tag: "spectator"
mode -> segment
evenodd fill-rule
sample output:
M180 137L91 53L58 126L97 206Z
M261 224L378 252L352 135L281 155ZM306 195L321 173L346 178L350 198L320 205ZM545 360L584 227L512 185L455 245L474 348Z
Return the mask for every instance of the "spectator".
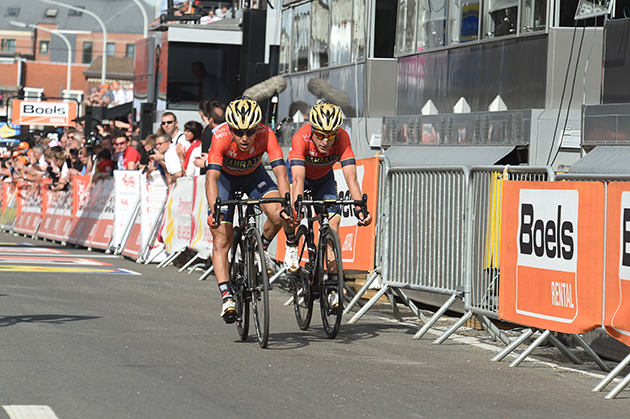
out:
M113 172L115 165L114 161L111 158L111 153L107 149L103 149L98 153L97 158L95 170L92 181L94 182L111 176Z
M164 166L169 185L174 184L177 178L183 176L183 171L179 157L177 154L176 147L172 142L170 135L166 134L162 134L156 138L156 143L157 151L164 156L162 163ZM152 159L154 156L151 156Z
M141 159L140 153L134 148L130 147L129 140L125 134L116 134L113 138L113 142L116 149L118 162L117 167L120 170L137 170Z
M132 83L130 83L125 90L126 98L126 103L133 102L134 98L134 84Z
M172 142L176 145L185 140L184 132L179 131L177 117L171 112L166 112L162 115L161 122L161 127L165 133L169 134Z
M127 102L126 99L126 93L118 81L114 81L111 86L111 89L113 97L112 105L115 106L121 105Z
M195 159L201 155L201 143L200 138L203 128L201 124L196 121L189 121L184 126L184 132L191 145L185 155L183 168L184 168L186 176L196 176L200 175L200 168L194 164Z
M83 167L79 174L82 175L87 175L93 173L94 164L93 153L88 147L82 147L79 151L79 159L83 165Z
M229 18L231 16L228 16L229 14L228 8L226 4L222 4L221 6L214 11L214 14L217 19Z
M109 85L107 84L101 84L99 88L102 98L103 98L101 106L105 106L110 107L112 103L113 101L114 103L114 97L112 93L109 89Z
M225 114L226 104L218 98L214 100L205 100L199 103L199 111L202 119L206 126L200 137L201 143L201 154L194 160L194 164L202 169L201 170L200 174L206 174L207 153L210 148L213 134L221 125L225 123Z

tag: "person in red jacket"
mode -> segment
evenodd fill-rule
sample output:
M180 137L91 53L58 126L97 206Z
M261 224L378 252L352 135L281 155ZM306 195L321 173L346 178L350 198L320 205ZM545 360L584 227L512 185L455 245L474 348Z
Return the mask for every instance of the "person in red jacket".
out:
M130 146L128 137L124 133L114 134L112 142L117 155L117 160L118 162L117 169L122 170L137 170L140 164L141 156L139 152L135 148Z

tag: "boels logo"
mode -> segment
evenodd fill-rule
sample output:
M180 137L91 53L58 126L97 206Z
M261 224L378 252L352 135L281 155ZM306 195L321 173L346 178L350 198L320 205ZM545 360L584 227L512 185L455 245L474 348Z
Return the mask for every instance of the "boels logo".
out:
M519 226L517 238L518 243L517 276L517 312L562 321L570 320L575 316L577 303L576 290L579 194L577 190L539 190L521 189L519 199ZM540 313L538 301L542 298L547 302L548 312ZM538 307L535 311L533 305Z
M13 101L12 122L15 125L32 125L55 126L66 126L70 125L71 120L77 117L77 102L27 101L21 101Z
M574 190L521 190L519 202L518 265L546 269L575 272L577 267L577 229L579 194Z

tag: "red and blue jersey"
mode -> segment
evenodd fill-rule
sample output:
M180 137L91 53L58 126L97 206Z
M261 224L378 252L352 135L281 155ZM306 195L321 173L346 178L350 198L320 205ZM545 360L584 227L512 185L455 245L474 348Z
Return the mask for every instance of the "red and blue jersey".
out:
M339 129L334 143L328 152L323 155L316 147L312 140L312 130L310 125L307 124L302 127L293 135L291 148L289 152L289 161L292 166L304 166L306 170L305 176L310 179L318 179L324 176L331 171L334 164L339 161L342 167L356 164L355 157L351 147L351 143L349 135L343 128Z
M223 124L213 135L211 147L208 154L208 169L222 171L228 174L236 176L242 176L251 174L260 164L264 153L267 152L272 169L277 166L284 165L284 162L282 150L273 131L267 126L263 124L259 124L254 142L250 148L245 152L241 151L233 140L232 133L228 124Z

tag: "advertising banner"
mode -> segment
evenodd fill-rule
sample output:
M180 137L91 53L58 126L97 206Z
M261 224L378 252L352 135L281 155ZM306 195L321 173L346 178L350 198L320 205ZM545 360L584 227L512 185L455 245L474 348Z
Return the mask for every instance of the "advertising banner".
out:
M378 175L379 161L377 156L372 158L360 159L356 161L357 176L362 192L368 195L368 209L374 220L369 226L359 227L354 212L354 208L348 207L343 208L339 232L339 238L342 250L343 269L350 270L369 271L374 270L376 210L378 187ZM350 199L350 193L344 177L341 165L338 163L333 166L338 196L343 199ZM286 238L282 230L277 237L277 248L276 259L282 261L284 257L286 242Z
M80 232L77 243L84 246L89 247L93 245L93 240L97 233L97 229L99 226L99 222L109 202L111 201L111 211L107 215L110 221L111 228L109 232L109 236L105 238L106 231L99 230L99 236L96 242L101 243L106 243L99 248L106 248L109 242L113 228L113 199L109 200L113 193L114 186L112 178L98 181L94 187L90 195L86 210L81 217L81 221L78 225ZM106 223L102 223L102 225L106 228Z
M51 239L59 241L65 241L72 221L72 195L71 191L60 191L58 197L60 202L56 209L51 228L49 231L49 235Z
M610 182L608 186L607 224L606 269L604 308L604 325L609 335L630 346L630 184L626 182Z
M200 258L207 259L212 255L212 235L209 227L207 223L207 201L205 185L205 176L194 177L193 210L193 214L191 220L191 239L189 247L198 254Z
M91 208L96 202L96 197L100 195L103 187L103 181L99 181L93 185L91 190L86 193L82 198L78 192L74 193L74 184L73 187L73 206L74 204L74 198L79 199L76 213L73 219L66 241L68 243L84 245L88 234L92 224L88 223Z
M165 259L165 255L161 254L165 244L159 242L156 237L152 234L163 209L163 205L168 193L168 186L162 176L156 170L146 175L141 175L140 180L141 185L140 192L140 210L137 216L129 237L126 243L122 253L127 256L136 259L140 256L140 250L147 248L143 258L147 260L159 263Z
M14 100L11 102L12 110L12 118L11 123L14 125L28 125L51 126L59 127L73 125L72 120L77 118L77 102L73 101L38 101Z
M169 194L165 211L161 234L167 253L170 254L187 248L191 238L192 216L193 180L191 177L180 177L173 186Z
M504 181L503 194L499 299L499 318L515 323L559 332L576 334L587 332L601 325L603 277L605 192L603 182L526 182Z
M105 203L103 207L100 207L100 211L96 214L95 214L98 207L93 207L90 215L92 218L94 214L97 220L86 242L87 246L103 249L108 249L111 240L113 235L114 223L115 190L113 178L109 178L104 181L103 196L108 198L106 200L100 201Z
M169 192L168 185L162 176L154 170L148 177L143 178L143 185L141 193L142 229L142 240L143 248L148 248L144 256L145 260L149 260L158 263L165 259L165 255L162 252L164 248L164 244L159 242L156 237L152 236L153 229L162 213L164 204Z
M140 193L141 187L140 178L141 174L140 171L120 170L114 170L115 194L114 227L111 247L117 249L124 244L125 236L131 223L135 222L134 212L140 200Z

